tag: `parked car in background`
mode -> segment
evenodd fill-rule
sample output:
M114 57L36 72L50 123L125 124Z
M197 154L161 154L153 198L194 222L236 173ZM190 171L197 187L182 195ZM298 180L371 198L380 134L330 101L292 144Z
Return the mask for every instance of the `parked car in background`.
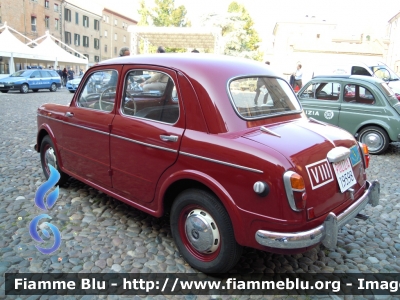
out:
M336 246L338 230L357 215L368 204L377 205L379 201L379 181L367 181L366 174L370 158L366 146L356 141L352 135L342 129L306 117L296 96L288 83L264 64L250 60L227 56L179 53L127 56L104 61L90 68L85 74L69 106L53 104L45 104L39 107L37 116L38 127L36 151L40 152L41 165L47 179L51 174L49 163L61 173L59 184L64 183L71 176L157 218L169 212L171 231L179 252L191 266L205 273L225 273L235 266L241 256L243 246L279 253L293 253L304 252L321 243L330 248ZM242 86L259 80L266 93L258 93L260 106L255 104L256 91L240 90ZM92 88L91 82L105 73L109 79L100 90Z
M54 92L61 86L61 82L60 77L57 72L53 70L41 69L29 69L18 71L9 76L0 79L0 90L2 93L6 93L11 90L18 90L22 93L26 93L30 90L37 93L41 89L48 89L52 92Z
M360 141L368 146L370 153L375 154L381 154L386 150L390 142L395 142L400 141L400 103L397 99L394 93L383 80L373 77L352 75L335 75L331 76L316 76L301 89L298 94L299 99L308 117L311 117L341 127L348 131Z
M66 88L72 93L74 93L79 85L80 82L82 78L82 76L78 76L71 80L68 80L66 84Z

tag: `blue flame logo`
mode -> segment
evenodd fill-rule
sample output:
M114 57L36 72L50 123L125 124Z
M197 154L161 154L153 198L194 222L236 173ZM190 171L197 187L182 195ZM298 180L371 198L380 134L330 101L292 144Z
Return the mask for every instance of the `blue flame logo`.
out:
M54 167L49 164L50 174L48 180L39 187L36 193L35 198L35 205L40 209L44 211L50 210L54 205L59 195L59 187L57 186L53 191L49 193L46 199L46 204L45 201L45 196L48 191L57 183L60 178L60 174ZM47 226L51 231L54 237L54 244L49 248L44 248L37 246L36 247L41 253L46 254L50 254L55 251L60 247L61 243L61 235L58 228L54 225L47 222L41 224ZM40 236L37 230L38 225L40 220L45 218L50 219L52 218L46 214L42 214L35 217L31 222L29 226L29 232L32 238L39 243L43 243L44 241ZM42 228L41 231L45 238L50 239L50 234L47 229Z

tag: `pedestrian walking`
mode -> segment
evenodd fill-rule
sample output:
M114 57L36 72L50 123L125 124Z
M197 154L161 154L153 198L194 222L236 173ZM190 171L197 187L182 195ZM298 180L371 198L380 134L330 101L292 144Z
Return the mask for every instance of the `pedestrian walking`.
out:
M121 57L126 56L130 56L130 52L129 47L124 46L124 47L121 48L119 52L119 56Z

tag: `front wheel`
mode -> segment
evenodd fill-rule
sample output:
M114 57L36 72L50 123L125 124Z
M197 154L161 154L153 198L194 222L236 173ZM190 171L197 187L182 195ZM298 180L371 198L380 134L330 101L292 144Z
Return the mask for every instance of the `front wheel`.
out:
M196 189L190 189L180 193L172 205L170 219L171 229L173 237L179 251L186 261L194 268L205 273L225 273L234 267L240 258L242 251L242 247L236 242L230 217L221 202L213 195L205 191Z
M358 139L361 142L367 145L370 153L373 154L380 154L382 153L388 148L389 144L389 138L385 130L375 126L370 126L365 128L364 128L360 131Z
M53 143L50 137L48 135L43 138L43 139L41 143L40 150L40 155L42 168L46 179L48 179L50 175L50 171L49 164L53 166L60 174L60 178L57 185L62 186L67 181L69 176L60 170L59 166L58 165L58 161L56 151Z
M29 87L26 83L25 83L21 85L20 90L21 93L28 93Z

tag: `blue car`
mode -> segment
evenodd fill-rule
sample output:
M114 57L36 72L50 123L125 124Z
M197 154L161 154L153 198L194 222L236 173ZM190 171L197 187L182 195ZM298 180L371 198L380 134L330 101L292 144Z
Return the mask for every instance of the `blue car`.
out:
M82 78L82 76L78 76L71 80L68 80L66 84L66 88L72 93L74 93L77 89Z
M36 92L40 89L48 89L52 92L55 92L61 85L61 81L60 77L57 72L53 70L41 69L29 69L25 70L21 70L14 73L8 77L0 78L0 90L2 93L6 93L10 90L18 90L22 93L26 93L30 90Z

